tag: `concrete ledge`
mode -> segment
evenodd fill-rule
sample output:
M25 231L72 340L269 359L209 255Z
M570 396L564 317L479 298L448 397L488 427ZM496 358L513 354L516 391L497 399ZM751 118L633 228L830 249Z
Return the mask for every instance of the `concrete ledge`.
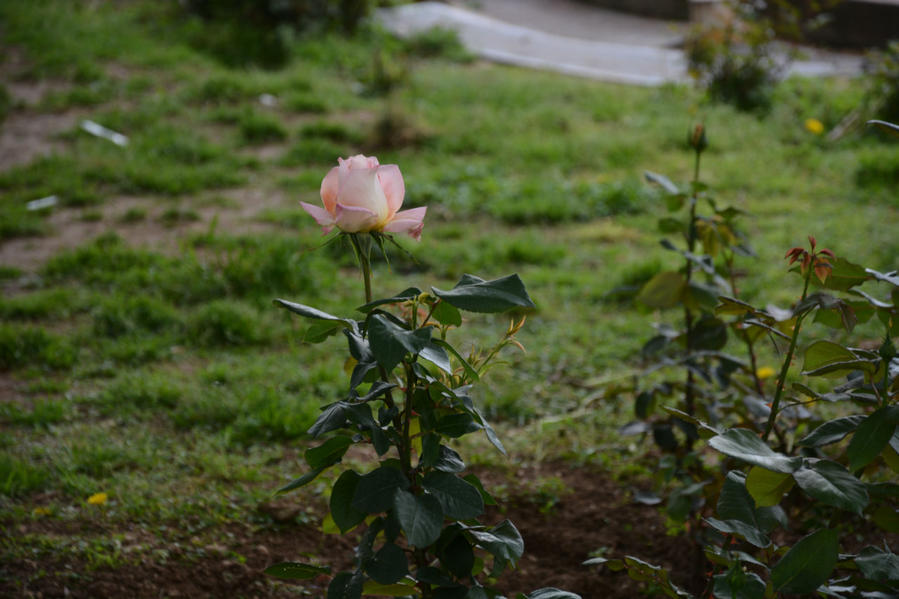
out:
M605 8L638 14L654 18L687 21L690 17L690 0L583 0L588 3Z

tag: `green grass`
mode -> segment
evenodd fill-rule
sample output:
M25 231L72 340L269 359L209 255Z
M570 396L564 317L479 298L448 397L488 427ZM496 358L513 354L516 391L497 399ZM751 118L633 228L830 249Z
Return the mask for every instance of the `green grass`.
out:
M373 271L376 294L391 294L411 286L447 288L467 271L488 278L518 271L538 306L518 337L528 352L509 352L474 396L515 455L527 460L556 455L603 464L617 473L639 469L639 449L614 431L631 417L631 398L614 395L582 413L600 378L626 377L655 321L674 320L674 314L640 312L632 302L635 289L658 271L678 266L678 256L659 247L656 220L665 211L658 192L642 179L648 169L684 183L692 175L685 135L693 122L704 121L710 137L702 171L720 205L734 205L751 213L746 226L759 258L739 261L741 293L748 300L788 305L800 290L782 255L811 233L838 254L882 271L899 268L897 145L869 134L852 134L835 143L809 133L802 123L813 116L831 128L861 100L859 85L848 81L788 80L776 90L772 111L763 118L707 102L688 87L634 88L469 61L447 35L435 31L404 44L367 30L352 40L321 32L296 38L282 69L227 68L217 56L230 32L202 32L197 21L178 17L177 3L36 1L0 3L6 45L21 48L27 58L20 81L53 80L55 91L30 108L0 101L0 111L32 116L73 110L129 137L124 149L74 128L54 136L55 153L0 172L0 241L33 248L70 226L70 213L106 217L84 225L105 233L68 245L34 268L7 252L0 270L0 371L16 399L0 410L0 503L11 526L31 522L34 498L47 492L54 519L99 522L115 531L140 526L167 544L176 533L159 528L175 520L196 531L242 521L278 486L299 474L293 455L310 443L304 433L322 407L345 393L345 340L340 334L314 347L302 343L307 324L270 305L277 296L349 316L362 301L361 281L346 245L328 243L297 201L318 202L321 179L340 157L362 152L400 166L406 182L406 206L429 207L421 243L406 241ZM60 539L21 535L6 552L51 552L121 563L112 546L80 547ZM372 96L375 47L406 71L386 98ZM508 326L507 317L471 316L472 342L490 343ZM54 212L28 212L25 203L53 194L61 200ZM113 509L81 510L88 495L108 491ZM548 478L537 493L549 508L564 491ZM475 439L470 462L491 464L500 459ZM260 94L274 95L275 106L261 106Z

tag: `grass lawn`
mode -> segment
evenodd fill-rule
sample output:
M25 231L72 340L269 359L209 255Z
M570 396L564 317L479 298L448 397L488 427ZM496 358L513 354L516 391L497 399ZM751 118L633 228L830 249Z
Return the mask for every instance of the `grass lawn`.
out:
M245 545L246 530L269 531L318 523L324 484L273 502L272 491L302 471L299 456L319 407L341 395L345 379L342 338L311 347L303 343L303 324L270 304L278 296L348 315L362 302L361 282L347 247L325 243L317 226L299 207L300 200L317 204L320 181L339 156L363 153L400 166L406 182L406 206L428 206L424 235L375 267L375 293L388 294L413 285L446 287L468 272L488 279L518 271L538 306L519 337L527 353L508 353L477 396L511 450L509 461L479 442L465 449L472 463L491 471L500 489L544 505L571 483L536 467L531 481L516 481L516 469L549 459L603 468L623 489L649 473L643 445L616 432L632 415L632 396L591 403L603 380L630 373L654 322L675 316L648 312L611 293L678 264L678 256L661 248L655 220L665 211L659 193L642 178L648 169L685 183L693 168L685 137L693 122L705 122L710 140L701 171L719 203L748 211L747 234L758 258L741 260L743 298L786 305L800 293L796 278L786 272L783 254L811 234L838 254L884 272L899 268L899 150L875 132L855 132L833 143L806 130L805 119L818 118L829 130L863 98L860 81L792 79L778 86L772 112L757 116L707 102L687 87L633 88L470 61L446 38L425 47L366 30L353 39L323 34L298 36L283 69L227 68L207 51L200 23L183 16L175 2L82 2L38 0L0 3L0 444L0 563L11 564L0 587L16 595L54 578L77 590L100 572L213 557L238 571L255 545ZM79 129L85 118L128 136L125 148ZM476 319L487 343L509 325L503 317ZM28 211L27 201L56 195L56 207ZM247 594L278 592L263 580Z

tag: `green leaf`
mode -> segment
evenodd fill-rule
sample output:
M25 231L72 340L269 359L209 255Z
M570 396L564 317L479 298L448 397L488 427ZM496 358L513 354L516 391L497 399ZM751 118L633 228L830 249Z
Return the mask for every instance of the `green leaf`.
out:
M892 533L899 533L899 510L893 508L887 505L881 505L871 514L871 518L878 527L885 531Z
M432 316L436 321L444 325L461 326L462 322L461 312L455 307L449 303L444 301L439 301L433 309Z
M332 518L342 533L347 532L365 520L366 512L353 507L352 502L361 476L351 470L345 470L334 484L332 488L329 506Z
M830 374L838 376L848 370L853 370L851 364L858 361L858 357L848 349L837 343L825 340L817 340L808 346L805 352L802 374L816 373L828 366L836 364L846 364L845 369L841 368L827 372L821 372L821 374Z
M407 354L416 355L427 345L431 338L431 327L426 327L414 330L408 330L391 321L383 314L376 314L369 319L367 327L368 340L373 354L378 363L389 372L404 359Z
M472 416L466 413L452 413L441 418L438 422L434 430L443 435L453 438L458 438L466 434L479 430L482 427L476 422Z
M436 470L444 472L453 473L463 472L466 468L464 462L459 454L454 450L444 445L440 445L438 457L433 466Z
M647 181L660 185L666 191L670 194L678 194L679 190L675 184L667 177L661 174L645 170L644 175Z
M460 363L465 371L471 382L475 382L479 381L479 376L477 372L459 352L455 348L445 341L437 339L432 339L432 342L450 352Z
M869 498L864 484L856 478L838 463L826 460L805 459L802 467L792 474L800 488L810 496L825 504L840 508L861 515L863 509L867 506Z
M319 474L325 470L325 466L324 467L316 468L311 471L292 481L286 485L280 488L275 492L279 494L285 493L303 486L314 480Z
M657 274L644 285L638 294L636 300L649 307L662 309L673 307L682 301L687 279L680 273L675 271L665 271Z
M347 411L352 405L342 401L338 401L322 408L322 412L307 433L314 438L331 431L343 428L346 423L347 415Z
M523 283L517 274L512 275L488 281L466 274L460 280L454 288L448 291L443 291L432 287L432 292L438 297L459 309L474 312L494 313L506 311L515 308L532 308L536 307L527 292Z
M320 343L338 332L341 328L341 322L321 321L312 323L305 331L303 339L305 342L315 344Z
M447 374L452 374L452 366L450 362L448 354L440 344L435 343L435 340L431 339L420 352L419 355L421 358L430 362Z
M751 430L739 428L728 430L709 440L709 445L722 453L749 463L778 472L790 474L801 466L801 458L792 458L775 452Z
M720 532L727 534L735 534L743 538L748 542L757 547L762 548L766 547L772 543L765 533L760 530L754 523L748 523L737 520L721 520L709 517L705 519L708 524Z
M485 505L496 506L497 502L489 492L487 492L483 485L476 475L471 473L462 478L467 482L477 488L481 495Z
M402 583L383 585L371 580L367 580L363 586L363 592L365 596L376 596L381 597L385 596L396 597L403 597L414 596L415 592L415 588L411 581L407 581L406 584Z
M771 572L771 582L775 591L783 593L805 594L813 592L828 579L838 560L839 549L838 536L836 530L821 529L799 540L774 567Z
M524 543L520 534L512 522L507 519L487 531L471 529L470 534L477 540L478 545L493 555L497 559L504 561L516 562L524 552Z
M546 587L534 591L527 595L527 599L581 599L580 595L565 591L563 591L553 587Z
M831 266L830 272L823 286L828 289L842 291L846 291L867 281L870 277L865 268L840 257L837 257L830 260ZM813 282L818 280L813 277Z
M870 546L863 549L858 556L854 560L859 569L866 579L881 582L899 582L899 556L891 552L884 551L874 546Z
M889 442L896 430L897 422L899 422L899 406L889 406L877 410L866 417L864 421L860 423L847 449L847 453L850 462L849 469L853 471L865 466L880 454L883 449Z
M477 488L453 474L445 472L431 472L422 479L422 487L434 495L442 507L445 514L450 518L460 520L467 520L476 518L484 512L484 503L480 493Z
M266 568L264 572L269 575L284 579L297 580L304 580L313 578L321 574L329 574L331 568L295 562L283 562Z
M382 305L404 302L416 298L422 293L420 289L414 287L410 287L392 297L375 300L357 308L357 311L365 313L369 313L375 308Z
M354 320L338 317L308 306L280 299L274 299L273 303L290 311L305 317L317 320L331 321L344 324L349 327L356 328L356 323Z
M820 447L840 441L851 432L855 431L859 424L864 420L864 416L858 415L844 417L835 419L822 424L809 434L797 442L799 445L809 447Z
M386 585L396 583L408 574L408 561L405 552L399 547L392 543L385 543L365 565L365 571L372 579L381 584Z
M388 466L382 466L360 478L351 505L355 509L371 513L377 513L389 510L393 505L394 492L398 489L406 490L409 486L409 482L399 469Z
M747 490L753 498L758 507L768 507L777 505L783 496L794 486L795 482L791 475L787 473L774 472L759 466L753 466L747 475L746 484Z
M363 583L363 577L359 571L355 573L341 572L334 577L329 585L327 593L327 599L361 599Z
M728 572L714 576L713 594L716 599L763 599L766 586L764 581L755 573L744 571L740 564L735 564Z
M409 542L416 547L423 548L431 545L439 538L442 528L444 516L440 504L435 497L428 495L415 496L406 491L396 490L393 500L397 516Z
M353 442L351 437L343 435L339 435L325 441L321 446L307 449L303 455L308 465L312 468L325 468L339 462L342 457Z
M464 534L460 533L455 535L449 543L447 543L440 553L440 560L442 565L451 573L458 578L463 579L470 577L475 563L475 557L472 546L467 538Z
M742 473L735 471L729 471L726 476L717 503L716 513L721 519L730 520L738 520L755 525L755 503L745 486L745 477Z

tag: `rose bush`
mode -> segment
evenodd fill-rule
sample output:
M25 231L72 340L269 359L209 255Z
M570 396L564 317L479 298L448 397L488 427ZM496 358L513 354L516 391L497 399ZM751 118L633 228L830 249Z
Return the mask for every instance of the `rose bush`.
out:
M326 234L336 226L340 231L347 233L364 233L371 232L404 233L415 239L420 239L426 207L422 207L399 211L404 199L405 189L403 178L397 165L380 165L376 157L368 157L361 154L346 159L338 158L339 166L332 168L322 181L320 192L324 208L301 201L302 206L321 226Z

